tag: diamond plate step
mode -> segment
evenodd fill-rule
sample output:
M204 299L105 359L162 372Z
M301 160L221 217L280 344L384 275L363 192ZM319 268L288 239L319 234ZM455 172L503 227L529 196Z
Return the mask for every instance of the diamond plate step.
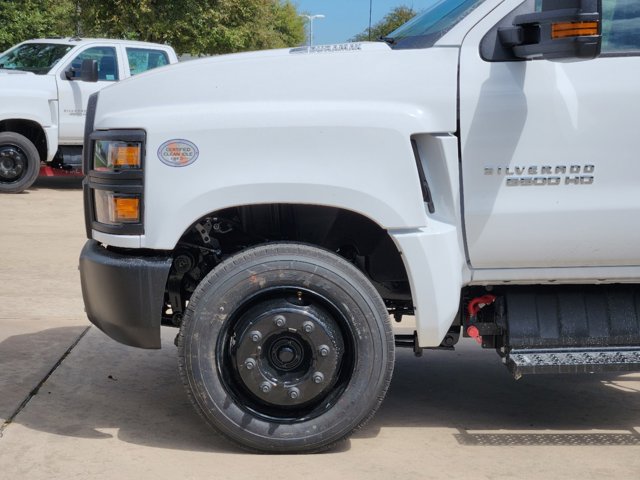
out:
M569 348L547 349L515 349L510 351L506 358L507 365L516 378L526 374L569 373L589 373L615 371L633 371L640 370L640 347L611 347L609 348Z

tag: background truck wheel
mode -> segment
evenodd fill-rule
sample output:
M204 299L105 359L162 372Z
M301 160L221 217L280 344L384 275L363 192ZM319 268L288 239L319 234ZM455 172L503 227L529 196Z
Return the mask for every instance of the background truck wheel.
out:
M275 243L246 250L223 262L202 281L191 298L179 335L179 363L181 375L196 409L220 433L245 448L267 452L313 452L325 450L345 438L371 418L384 398L392 375L394 356L394 339L386 308L377 292L363 274L347 261L327 251L299 244Z
M0 193L18 193L27 189L34 183L38 176L40 168L40 157L36 148L30 140L22 135L11 132L0 133Z

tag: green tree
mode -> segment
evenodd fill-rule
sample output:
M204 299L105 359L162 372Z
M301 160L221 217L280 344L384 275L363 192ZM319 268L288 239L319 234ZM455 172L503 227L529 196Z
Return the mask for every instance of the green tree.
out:
M386 36L411 19L418 13L412 8L404 5L395 8L389 12L381 21L371 26L371 33L369 36L369 29L367 29L353 37L350 41L366 41L370 39L375 41L382 37Z
M75 31L74 23L75 11L75 2L68 0L1 0L0 5L0 52L18 43L28 39L57 36L71 36Z
M75 35L79 24L81 36L117 38L165 43L174 47L178 53L189 53L194 55L228 53L241 51L296 46L304 42L304 22L290 0L139 0L135 2L122 0L0 0L0 51L26 39L42 37Z
M82 15L83 33L89 35L133 39L171 44L179 53L189 53L194 55L224 53L299 45L304 39L304 22L298 17L296 9L289 0L141 0L134 2L127 0L80 0Z

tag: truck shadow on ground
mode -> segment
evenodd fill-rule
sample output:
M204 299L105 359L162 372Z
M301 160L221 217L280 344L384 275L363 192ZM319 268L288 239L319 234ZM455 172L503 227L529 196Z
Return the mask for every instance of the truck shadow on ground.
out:
M385 427L442 427L458 430L454 435L459 444L468 446L563 445L640 445L640 373L607 373L587 375L531 375L515 381L503 365L495 352L481 349L470 341L461 344L455 352L425 351L423 358L416 358L408 351L397 352L396 369L389 393L378 414L364 431L355 437L376 435L378 430Z
M162 350L144 350L123 346L111 340L93 326L12 422L34 430L56 435L86 439L90 441L117 438L122 441L140 445L178 450L230 452L239 451L209 429L198 416L188 400L177 371L176 349L172 342L175 331L165 332ZM50 329L34 334L25 335L30 343L41 344L51 333ZM12 424L5 427L5 436L10 436ZM20 336L14 336L11 341L20 343Z
M481 350L473 345L463 344L457 352L426 352L423 358L415 358L409 351L398 351L394 377L387 397L376 417L354 436L354 440L376 437L383 428L448 428L460 445L640 445L640 437L633 429L640 424L640 375L541 376L525 377L517 382L512 379L494 352ZM172 341L176 331L167 328L163 333L163 349L158 351L140 350L122 346L110 340L93 327L13 422L31 429L57 435L99 440L116 437L121 441L153 447L194 451L243 453L212 432L197 415L188 400L177 371L176 351ZM347 442L332 453L342 453L351 447Z
M28 193L33 190L46 189L63 190L82 189L83 176L66 176L52 177L40 176L32 186L24 193Z
M53 328L38 332L9 336L0 342L0 431L2 427L2 421L11 418L19 409L22 403L28 398L59 360L65 352L86 329L86 325ZM8 324L9 331L5 328L5 324L0 319L0 333L5 334L12 329Z

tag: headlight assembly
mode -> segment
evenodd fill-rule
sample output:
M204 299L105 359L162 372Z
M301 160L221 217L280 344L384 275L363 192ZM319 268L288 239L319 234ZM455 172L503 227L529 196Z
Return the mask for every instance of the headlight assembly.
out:
M142 130L98 130L90 133L85 144L85 170L86 174L85 191L87 234L91 239L91 230L108 234L123 235L140 235L144 233L144 174L146 133Z

